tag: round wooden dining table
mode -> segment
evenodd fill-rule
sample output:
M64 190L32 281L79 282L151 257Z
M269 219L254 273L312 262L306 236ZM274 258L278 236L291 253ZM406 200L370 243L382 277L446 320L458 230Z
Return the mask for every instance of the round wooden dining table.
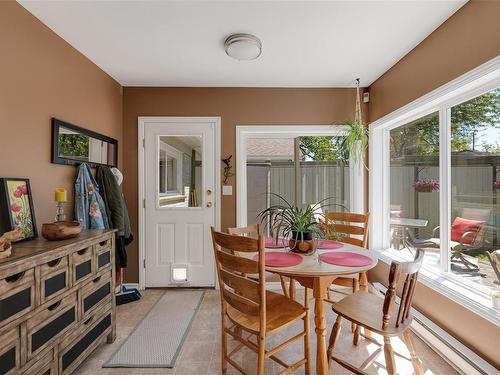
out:
M326 317L324 303L327 293L327 289L335 278L345 275L354 274L366 271L373 268L377 263L377 258L373 252L363 248L349 244L344 243L341 248L334 250L318 250L314 255L301 255L303 259L299 265L288 267L270 267L266 266L266 271L290 278L295 280L303 286L312 289L315 302L314 311L315 331L317 339L316 366L316 375L325 375L329 372L327 355L326 336ZM319 255L327 252L351 252L370 257L372 261L370 265L351 267L341 266L330 264L320 260ZM287 249L266 249L266 252L285 251L290 251Z

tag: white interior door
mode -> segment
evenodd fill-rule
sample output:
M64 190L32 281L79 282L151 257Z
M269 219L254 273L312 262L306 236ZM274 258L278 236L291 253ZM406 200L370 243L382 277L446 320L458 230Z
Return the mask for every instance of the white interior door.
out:
M210 231L210 226L215 226L216 218L215 205L216 201L215 154L215 127L213 122L154 122L144 125L144 187L145 207L144 211L145 257L145 287L214 286L214 265Z

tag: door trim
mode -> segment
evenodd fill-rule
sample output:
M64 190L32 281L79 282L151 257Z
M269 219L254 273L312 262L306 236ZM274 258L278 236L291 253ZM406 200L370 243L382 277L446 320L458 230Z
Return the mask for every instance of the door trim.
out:
M215 133L215 159L214 163L215 179L215 227L220 230L221 210L221 180L220 176L221 166L221 117L182 117L160 116L139 116L138 119L138 212L138 220L139 265L139 286L141 290L145 289L145 270L144 266L145 262L145 208L143 204L145 197L145 174L144 164L145 160L144 149L144 143L145 129L148 124L168 123L166 124L183 123L187 126L194 123L209 123L213 124Z

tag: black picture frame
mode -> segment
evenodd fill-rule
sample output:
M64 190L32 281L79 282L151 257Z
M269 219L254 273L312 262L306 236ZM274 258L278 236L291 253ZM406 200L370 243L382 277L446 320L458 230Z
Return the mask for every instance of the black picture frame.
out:
M78 126L56 118L52 118L52 137L51 158L51 162L55 164L70 165L78 165L84 162L88 164L93 168L94 168L100 165L105 165L111 167L117 167L118 163L118 140L104 135ZM114 146L114 164L107 164L73 159L61 157L59 155L59 145L58 140L61 127L72 130L79 133L108 143Z
M22 227L26 237L20 241L30 240L38 237L34 207L33 203L31 186L29 178L4 177L0 179L0 234L14 229L18 226L19 221L11 215L15 212L12 208L15 203L16 209L20 206L19 212L24 209L25 211L25 205L28 204L29 216L29 220L31 224L31 229L29 232ZM12 185L24 186L25 188L15 192L19 191L19 197L13 196L13 189L9 186L9 182L16 182Z

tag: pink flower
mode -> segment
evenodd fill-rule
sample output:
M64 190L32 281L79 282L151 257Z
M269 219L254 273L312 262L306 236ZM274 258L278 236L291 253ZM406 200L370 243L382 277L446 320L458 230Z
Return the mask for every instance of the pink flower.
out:
M27 186L25 185L19 185L17 189L21 191L22 194L27 195Z
M18 198L22 198L21 197L23 194L21 190L18 189L20 188L16 189L13 193L14 197Z
M22 208L21 206L16 203L13 203L11 206L12 213L13 212L19 212Z

